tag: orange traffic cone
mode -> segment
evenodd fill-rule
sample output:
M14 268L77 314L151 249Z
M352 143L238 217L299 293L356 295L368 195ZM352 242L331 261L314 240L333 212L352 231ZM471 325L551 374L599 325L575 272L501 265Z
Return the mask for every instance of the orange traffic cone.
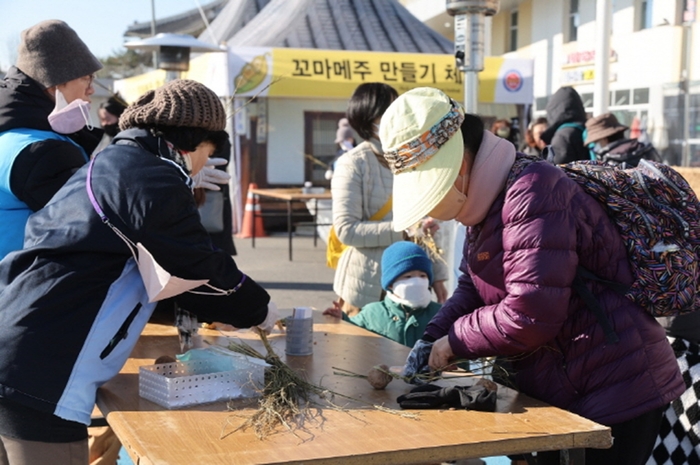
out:
M252 189L257 189L257 184L253 183L250 183L248 189L241 230L237 236L240 238L265 237L267 235L264 229L263 219L261 215L261 209L257 197L252 193Z

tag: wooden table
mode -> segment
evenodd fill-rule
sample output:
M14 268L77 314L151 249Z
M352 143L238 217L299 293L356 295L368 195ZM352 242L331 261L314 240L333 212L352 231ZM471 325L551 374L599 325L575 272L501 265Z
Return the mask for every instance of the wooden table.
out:
M306 357L286 357L288 365L305 372L310 381L359 400L359 404L336 398L335 403L348 407L345 412L324 408L295 435L284 431L260 441L251 430L232 432L254 411L254 405L230 411L224 402L195 406L177 410L167 410L138 396L138 366L153 362L160 355L177 353L179 347L175 327L149 324L120 374L99 389L97 402L98 406L136 464L362 464L395 464L430 463L463 458L480 457L548 450L611 447L610 429L500 386L496 413L455 410L421 410L416 420L374 409L373 404L399 409L394 399L410 390L409 385L394 379L384 391L373 390L364 379L334 375L332 366L364 374L375 364L402 365L408 352L408 348L342 321L316 313L314 329L314 354ZM205 339L214 343L225 344L226 338L216 331L200 330ZM276 352L284 357L284 336L276 330L271 336ZM242 330L241 337L251 344L261 345L255 334ZM461 385L474 383L476 378L460 380Z
M301 188L274 188L272 189L250 189L249 192L258 197L258 202L260 197L286 202L287 210L287 228L289 244L288 247L289 261L292 261L292 256L293 220L294 216L292 207L294 202L306 202L313 199L315 207L313 212L311 212L313 219L312 225L314 228L314 247L317 243L317 236L316 225L317 227L318 200L331 199L331 192L327 188L324 192L314 193L304 193ZM255 247L255 218L261 216L268 216L262 213L257 212L253 208L252 247Z

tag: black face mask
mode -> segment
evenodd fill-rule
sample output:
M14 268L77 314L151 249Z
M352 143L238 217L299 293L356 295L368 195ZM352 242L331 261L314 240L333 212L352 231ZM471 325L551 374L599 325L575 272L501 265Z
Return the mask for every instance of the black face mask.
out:
M119 132L119 130L118 123L116 123L112 124L104 125L103 128L106 134L110 137L115 137Z

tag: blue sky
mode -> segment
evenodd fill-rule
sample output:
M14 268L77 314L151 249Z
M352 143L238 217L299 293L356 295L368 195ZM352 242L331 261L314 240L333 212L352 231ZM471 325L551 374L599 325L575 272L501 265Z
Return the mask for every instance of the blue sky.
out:
M151 0L0 0L0 69L5 70L14 63L17 48L21 31L41 21L49 19L60 19L70 25L98 58L109 56L115 50L121 49L124 42L123 34L131 23L151 20ZM153 0L157 19L186 11L197 7L197 0ZM198 0L201 5L207 5L212 0Z

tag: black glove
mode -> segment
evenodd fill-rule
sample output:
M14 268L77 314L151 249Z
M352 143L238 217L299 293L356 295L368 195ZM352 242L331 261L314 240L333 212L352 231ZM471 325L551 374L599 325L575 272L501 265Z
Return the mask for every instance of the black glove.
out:
M439 386L431 384L425 384L412 389L410 393L399 396L397 401L402 409L421 409L460 408L470 410L495 412L497 395L496 391L489 390L485 387L480 385L468 386L452 386L443 388Z
M415 375L431 373L428 363L431 351L433 346L433 342L429 342L419 339L414 345L408 356L401 374L403 377L408 378L408 382L412 384L425 384Z

